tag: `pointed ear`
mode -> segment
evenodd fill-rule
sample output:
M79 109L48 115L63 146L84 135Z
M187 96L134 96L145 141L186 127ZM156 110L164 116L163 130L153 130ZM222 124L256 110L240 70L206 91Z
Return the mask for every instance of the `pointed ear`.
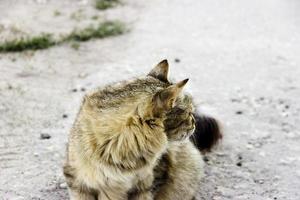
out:
M170 86L156 93L153 98L153 103L154 107L153 110L154 116L159 116L163 113L170 110L170 109L174 107L174 104L178 96L181 92L183 88L188 81L190 79L186 79L182 81L181 81L176 84Z
M169 67L168 62L166 59L164 60L159 63L152 69L148 75L149 76L151 76L160 80L164 82L169 82L168 79L168 73Z

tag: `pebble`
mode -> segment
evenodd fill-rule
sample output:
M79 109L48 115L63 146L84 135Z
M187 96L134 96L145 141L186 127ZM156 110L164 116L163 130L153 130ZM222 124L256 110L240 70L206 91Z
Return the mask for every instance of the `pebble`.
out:
M226 153L222 152L216 152L216 155L220 157L225 157L226 155Z
M235 115L236 114L239 115L243 114L243 111L236 111Z
M257 180L257 183L262 184L264 183L264 180L260 179L261 180Z
M240 102L240 100L238 99L233 98L232 97L231 102Z
M62 116L63 118L67 118L69 116L67 114L63 114Z
M64 183L61 183L59 186L60 189L67 189L67 185L64 181Z
M45 139L50 139L51 137L52 136L47 133L41 133L40 135L40 139L44 140Z
M77 92L77 89L75 88L71 90L73 91L71 92Z
M290 106L289 105L285 105L285 109L289 109Z
M235 164L239 167L242 167L242 162L238 162Z
M179 58L175 58L174 60L177 64L178 63L181 61Z

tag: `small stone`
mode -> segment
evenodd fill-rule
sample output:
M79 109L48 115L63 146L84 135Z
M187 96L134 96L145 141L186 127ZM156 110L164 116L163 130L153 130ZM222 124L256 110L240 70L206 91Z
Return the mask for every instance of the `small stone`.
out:
M178 63L181 61L179 58L175 58L174 60L177 64Z
M238 162L236 165L239 167L242 167L242 162Z
M286 112L282 112L281 115L284 117L288 117L289 115L290 114Z
M265 183L264 182L264 180L260 179L258 180L254 180L254 182L261 184Z
M13 88L13 86L9 84L7 88L9 89L7 90L12 90Z
M59 186L60 189L67 189L67 185L64 181L64 183L61 183Z
M236 111L236 113L234 114L241 115L243 114L243 111Z
M290 106L289 105L285 105L285 109L289 109Z
M235 98L233 98L232 97L231 102L240 102L240 100Z
M73 91L71 92L77 92L77 89L75 88L71 90Z
M82 93L83 92L86 91L86 88L81 88Z
M51 137L52 136L46 133L41 133L40 135L40 139L44 140L45 139L50 139Z
M63 118L67 118L69 116L67 114L63 114L62 116Z
M216 156L223 157L227 155L223 152L216 152L216 155L218 155Z

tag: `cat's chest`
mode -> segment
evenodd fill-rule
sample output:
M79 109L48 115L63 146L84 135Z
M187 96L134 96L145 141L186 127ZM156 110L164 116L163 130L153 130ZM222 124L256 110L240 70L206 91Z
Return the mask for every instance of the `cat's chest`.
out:
M142 168L138 170L130 171L123 172L112 167L107 166L99 164L96 166L94 166L90 164L84 164L86 165L81 165L81 166L78 171L78 177L79 181L83 183L87 186L94 189L106 187L117 187L121 185L124 187L125 186L129 189L133 187L135 185L141 180L146 178L152 175L152 171L150 166Z
M114 185L124 182L131 182L134 176L129 174L123 174L118 171L113 169L113 168L99 164L98 165L94 165L85 163L84 165L81 165L78 171L78 178L80 182L82 182L89 187L97 189L97 188L102 187Z

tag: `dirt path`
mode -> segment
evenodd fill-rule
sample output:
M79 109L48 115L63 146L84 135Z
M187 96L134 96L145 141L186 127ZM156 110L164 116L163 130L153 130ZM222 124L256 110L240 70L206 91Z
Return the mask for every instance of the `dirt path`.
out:
M168 58L171 65L171 76L178 80L186 77L190 78L189 87L201 109L218 117L223 123L226 136L222 145L212 154L207 157L206 175L199 190L198 199L213 200L239 199L262 200L270 199L287 200L297 200L300 196L300 106L299 102L300 92L300 18L299 13L300 5L297 0L286 1L282 0L253 1L179 0L126 1L124 5L102 13L93 9L88 1L69 1L65 3L54 3L54 1L15 1L11 4L9 0L0 2L0 24L6 29L0 33L0 38L11 33L8 31L21 30L31 33L50 31L58 35L69 31L76 26L83 26L89 23L95 14L101 18L120 19L127 21L133 31L122 36L101 40L94 40L81 44L77 51L68 44L41 51L9 54L0 54L0 199L8 200L25 199L41 199L54 200L67 198L67 193L61 171L61 167L68 131L73 121L84 91L111 81L125 79L129 77L144 74L157 62L164 58ZM69 17L74 13L81 12L79 21ZM40 140L40 133L50 134L50 139ZM56 10L61 12L60 16L52 17Z

